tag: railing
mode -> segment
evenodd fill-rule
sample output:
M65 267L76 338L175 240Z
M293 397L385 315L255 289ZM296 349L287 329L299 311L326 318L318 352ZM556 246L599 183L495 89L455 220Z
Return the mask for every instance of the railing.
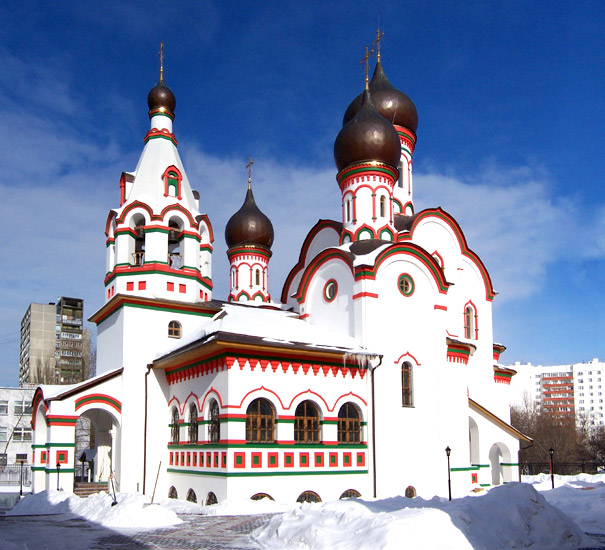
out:
M143 252L135 252L131 255L133 256L133 261L132 266L138 267L143 266L144 262L144 257L145 253Z
M554 461L554 473L560 475L573 475L581 473L594 474L603 472L605 468L605 464L592 462L558 462ZM519 466L522 475L536 475L542 473L550 474L550 466L549 462L522 462Z
M181 267L181 257L180 253L169 253L168 256L168 261L170 268L175 269L180 269Z
M23 477L23 486L31 486L31 466L28 464L11 464L4 466L0 466L0 486L20 486L21 480L21 474Z
M84 463L79 463L75 465L74 470L74 482L88 482L93 480L90 476L90 471L91 471L89 461Z

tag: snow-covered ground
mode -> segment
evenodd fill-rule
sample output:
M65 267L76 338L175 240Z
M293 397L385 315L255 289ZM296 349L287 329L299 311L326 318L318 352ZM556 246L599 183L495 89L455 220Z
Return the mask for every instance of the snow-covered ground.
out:
M397 497L379 500L365 499L309 504L281 504L266 500L227 503L206 507L183 501L167 500L151 505L148 498L138 495L118 495L118 505L112 506L112 498L102 493L83 499L60 492L52 491L25 496L6 516L27 516L49 514L72 514L116 531L129 532L179 525L183 521L176 514L237 515L272 513L270 520L252 534L252 540L262 548L315 549L381 548L466 549L502 550L516 548L560 550L599 546L584 533L605 534L605 474L583 476L555 476L555 489L551 489L551 481L548 475L523 477L524 483L513 483L450 501L437 497L430 499ZM0 548L4 548L2 531L0 529Z

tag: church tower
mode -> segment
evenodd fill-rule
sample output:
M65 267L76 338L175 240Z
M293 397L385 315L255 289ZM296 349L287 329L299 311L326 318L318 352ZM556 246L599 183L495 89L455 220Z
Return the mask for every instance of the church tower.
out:
M417 138L416 133L418 125L418 115L416 107L412 100L404 93L393 86L386 76L381 62L380 41L384 34L378 31L375 43L377 50L377 63L369 87L372 103L378 113L392 123L398 135L400 143L400 159L398 165L399 175L393 190L393 208L394 214L412 215L414 213L413 196L412 160ZM351 103L347 109L343 118L343 126L349 122L359 111L364 94L360 94Z
M343 228L341 236L341 243L368 239L395 240L393 200L393 191L399 174L397 167L400 161L400 143L398 135L392 123L378 113L373 104L372 94L369 87L367 66L369 55L366 47L366 70L365 89L361 97L359 107L350 119L345 112L344 124L335 141L334 148L334 158L338 170L337 179L342 195L342 210Z
M270 302L270 295L268 289L268 264L272 254L270 249L274 239L274 232L272 224L268 217L260 211L254 199L251 186L251 166L254 162L249 158L248 169L248 187L244 203L240 209L231 217L226 226L225 237L228 248L227 254L230 262L230 286L229 301L247 301Z
M164 81L162 61L159 82L148 93L150 128L144 139L145 145L135 171L122 174L120 182L120 207L110 211L106 226L107 264L105 283L106 302L117 294L133 295L189 302L208 301L212 296L211 261L213 233L209 218L199 212L199 192L192 190L177 149L177 141L173 131L173 126L176 98Z

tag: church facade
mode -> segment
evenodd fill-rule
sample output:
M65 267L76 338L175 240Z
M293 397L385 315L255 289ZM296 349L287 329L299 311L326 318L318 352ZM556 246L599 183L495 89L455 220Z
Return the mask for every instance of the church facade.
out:
M33 491L74 486L74 429L79 417L89 418L96 429L95 480L113 479L120 491L170 496L208 504L229 499L270 497L282 501L334 500L342 497L447 496L449 476L453 496L464 496L470 489L518 480L517 456L520 442L530 440L510 425L508 386L514 371L498 363L505 346L493 343L492 304L495 294L486 266L470 248L457 221L441 208L414 210L412 163L419 117L412 100L387 81L379 54L372 79L347 109L333 148L342 205L334 205L338 220L320 220L307 234L277 301L267 291L274 227L256 204L249 175L244 203L229 221L224 232L228 247L230 292L226 302L212 296L213 227L187 177L173 131L176 99L162 77L148 95L150 126L136 170L121 174L119 206L111 210L105 224L107 256L104 306L90 319L98 325L97 377L71 387L39 386L34 396L32 418L34 433Z

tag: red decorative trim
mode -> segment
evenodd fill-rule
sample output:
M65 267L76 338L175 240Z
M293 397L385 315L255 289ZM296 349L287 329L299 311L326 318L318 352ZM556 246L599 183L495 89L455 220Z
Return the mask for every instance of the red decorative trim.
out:
M364 297L374 298L378 298L380 296L376 293L364 292L359 292L361 293L354 294L352 297L353 300Z
M148 143L150 139L162 138L171 141L177 147L178 143L174 134L168 130L164 129L152 128L146 134L144 139L144 143Z
M434 307L435 310L440 310L447 311L447 306L435 304Z
M113 408L119 413L121 414L121 407L122 405L120 401L109 395L105 394L88 394L75 400L75 411L89 404L94 403L102 403L108 405Z
M332 220L319 220L315 226L310 230L304 241L299 254L299 258L297 264L292 268L285 281L281 295L281 302L285 304L288 300L289 296L288 293L296 275L304 269L307 256L311 244L318 233L324 229L333 229L336 233L338 238L338 242L340 242L340 235L342 228L342 224Z
M300 303L305 302L309 284L313 277L322 265L332 260L340 260L348 267L352 274L354 273L354 269L351 257L349 254L341 250L332 248L328 248L317 255L308 265L304 271L299 284L295 298Z
M403 354L395 361L394 360L394 364L397 364L401 362L401 361L404 357L408 357L412 359L416 364L418 366L420 366L421 365L415 357L416 356L414 356L408 352L407 352Z
M480 258L468 247L465 236L457 222L446 212L440 208L435 209L428 209L421 212L416 216L408 233L400 233L399 240L411 240L416 229L423 220L430 217L436 217L448 224L457 238L460 248L462 254L468 258L475 264L482 276L484 283L487 301L492 301L496 294L493 288L492 282L488 272Z

